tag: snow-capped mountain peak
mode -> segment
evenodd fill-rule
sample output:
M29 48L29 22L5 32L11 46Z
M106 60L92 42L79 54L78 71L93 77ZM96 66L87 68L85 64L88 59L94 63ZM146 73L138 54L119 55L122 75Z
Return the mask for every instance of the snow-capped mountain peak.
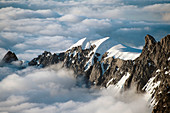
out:
M124 45L117 42L113 39L109 37L106 37L101 39L95 40L87 40L87 38L80 39L79 41L72 45L69 49L72 49L70 48L81 46L83 50L84 49L88 49L92 46L94 46L93 52L92 50L89 54L90 57L91 53L94 53L93 55L95 55L95 53L100 53L99 54L101 55L98 58L100 61L102 56L106 51L107 53L107 57L104 58L106 59L110 57L118 58L126 60L133 60L139 56L141 52L141 51L142 50L133 48L126 46L124 46ZM92 62L92 58L93 59L92 57L91 60L88 62ZM94 57L95 56L91 56L93 57Z
M69 49L72 49L73 47L84 46L84 45L86 38L83 38L81 39L71 46Z

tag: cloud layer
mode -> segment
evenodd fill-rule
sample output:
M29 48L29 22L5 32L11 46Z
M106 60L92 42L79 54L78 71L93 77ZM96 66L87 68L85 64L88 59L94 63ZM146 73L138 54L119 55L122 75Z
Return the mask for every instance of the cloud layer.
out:
M113 111L117 113L139 113L139 110L146 113L150 110L145 106L147 105L145 100L140 98L143 96L137 95L133 92L127 92L120 96L116 96L113 88L100 90L94 89L88 89L82 86L82 87L77 86L77 81L74 77L73 72L69 70L61 68L57 65L48 68L44 69L37 69L29 67L23 70L21 70L9 75L0 82L0 91L1 89L0 96L1 96L0 101L0 112L24 113L44 113L48 112L55 113L68 113L66 112L75 113L85 113L89 112L98 113L104 113L102 112L112 113ZM130 100L125 98L131 98Z
M9 49L15 51L19 55L18 57L22 59L29 60L42 52L42 51L47 50L54 52L60 51L64 50L68 48L74 43L80 39L86 37L89 39L95 39L102 38L108 36L114 40L129 46L142 46L144 43L144 36L147 34L151 34L158 40L169 33L170 25L170 21L169 17L170 11L169 9L170 5L166 0L161 1L153 2L155 1L146 2L142 0L138 1L134 0L133 1L115 0L116 1L110 0L69 0L52 0L48 1L44 0L40 0L36 1L32 0L18 0L10 1L2 0L0 3L0 46L1 50L4 49L7 51Z

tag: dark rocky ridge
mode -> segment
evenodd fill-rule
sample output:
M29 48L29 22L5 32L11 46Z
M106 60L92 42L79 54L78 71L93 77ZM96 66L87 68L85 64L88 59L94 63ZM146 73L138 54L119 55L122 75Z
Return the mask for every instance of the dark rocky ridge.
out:
M1 62L0 61L0 66L5 64L9 64L13 62L14 61L18 61L18 59L15 53L14 53L10 51L9 50L3 58Z
M156 42L152 36L148 35L145 38L145 45L140 56L134 60L128 60L116 59L111 57L106 59L107 53L103 54L101 60L97 60L100 55L99 53L94 53L93 50L96 46L92 44L91 48L83 50L81 46L75 47L63 53L56 54L52 54L46 51L41 55L34 59L28 63L31 66L37 66L44 67L62 62L63 66L73 70L77 76L84 76L88 83L94 86L103 87L107 87L111 84L116 84L125 76L129 75L120 91L126 90L132 87L136 87L136 91L139 93L144 93L149 91L146 89L150 87L146 85L153 79L153 84L161 83L157 86L156 86L152 92L151 100L156 104L153 107L153 113L170 113L170 92L169 88L170 84L170 68L169 70L170 62L170 35L165 36L167 37L162 38L160 42ZM93 61L93 65L88 66L87 61L94 55Z
M54 64L58 63L59 61L63 61L64 59L64 53L59 53L58 55L54 53L53 56L50 52L44 51L44 53L43 54L38 56L38 57L33 59L33 60L28 63L28 65L33 66L35 65L44 67Z

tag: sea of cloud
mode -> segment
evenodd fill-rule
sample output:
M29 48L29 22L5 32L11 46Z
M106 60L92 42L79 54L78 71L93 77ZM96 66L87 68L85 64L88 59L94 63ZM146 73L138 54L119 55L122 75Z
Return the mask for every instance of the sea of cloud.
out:
M169 0L146 1L144 0L0 0L0 61L9 49L10 50L14 51L19 59L28 61L45 51L58 52L64 51L77 41L80 39L85 37L90 40L93 40L109 36L113 42L116 41L128 46L139 47L144 45L144 36L147 34L151 34L158 40L170 33L169 31L170 27L170 5ZM0 112L31 113L45 112L72 113L101 113L105 112L110 113L114 112L119 113L138 113L149 112L146 106L146 102L141 95L137 95L132 91L125 93L120 96L115 96L112 88L99 90L95 89L90 89L83 87L77 86L77 82L72 71L66 69L62 69L57 66L44 69L39 69L32 67L28 67L22 70L12 66L0 67Z
M102 38L108 36L114 41L130 46L137 47L144 45L144 36L147 34L151 34L158 40L165 36L169 33L170 25L170 3L168 3L168 0L158 0L157 2L150 0L149 2L144 0L78 0L1 0L0 3L0 51L3 55L7 50L15 51L18 55L18 57L25 60L29 60L41 53L45 50L55 52L62 51L70 47L74 43L80 39L86 37L89 39L97 39Z
M75 79L73 71L61 67L61 65L56 65L43 69L38 69L34 67L28 67L24 69L20 70L15 70L7 75L4 79L0 81L0 112L7 113L48 113L46 112L55 113L101 113L105 112L110 113L114 112L119 113L149 113L150 109L147 106L147 102L143 99L142 95L135 94L133 90L117 95L116 90L115 92L111 86L109 89L97 89L93 88L89 89L81 85L77 85L78 82L82 82Z

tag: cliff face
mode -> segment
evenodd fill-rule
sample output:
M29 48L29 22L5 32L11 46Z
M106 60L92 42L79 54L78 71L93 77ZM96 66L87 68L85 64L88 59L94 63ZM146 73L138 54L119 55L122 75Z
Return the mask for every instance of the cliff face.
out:
M139 93L146 93L147 97L151 104L150 104L153 108L153 113L170 113L170 92L169 88L170 84L170 68L169 70L170 62L170 35L165 36L167 37L162 38L160 42L156 42L152 36L148 35L145 38L145 45L140 56L134 60L124 60L112 57L108 57L108 51L102 55L99 53L94 52L96 45L91 45L91 47L83 50L81 46L77 46L70 49L63 53L57 53L52 54L46 51L41 55L34 59L28 63L31 66L37 66L44 67L62 62L63 66L69 68L73 70L77 76L83 76L85 79L87 84L100 87L107 87L110 85L114 85L116 89L120 92L132 87L136 87L136 91Z

